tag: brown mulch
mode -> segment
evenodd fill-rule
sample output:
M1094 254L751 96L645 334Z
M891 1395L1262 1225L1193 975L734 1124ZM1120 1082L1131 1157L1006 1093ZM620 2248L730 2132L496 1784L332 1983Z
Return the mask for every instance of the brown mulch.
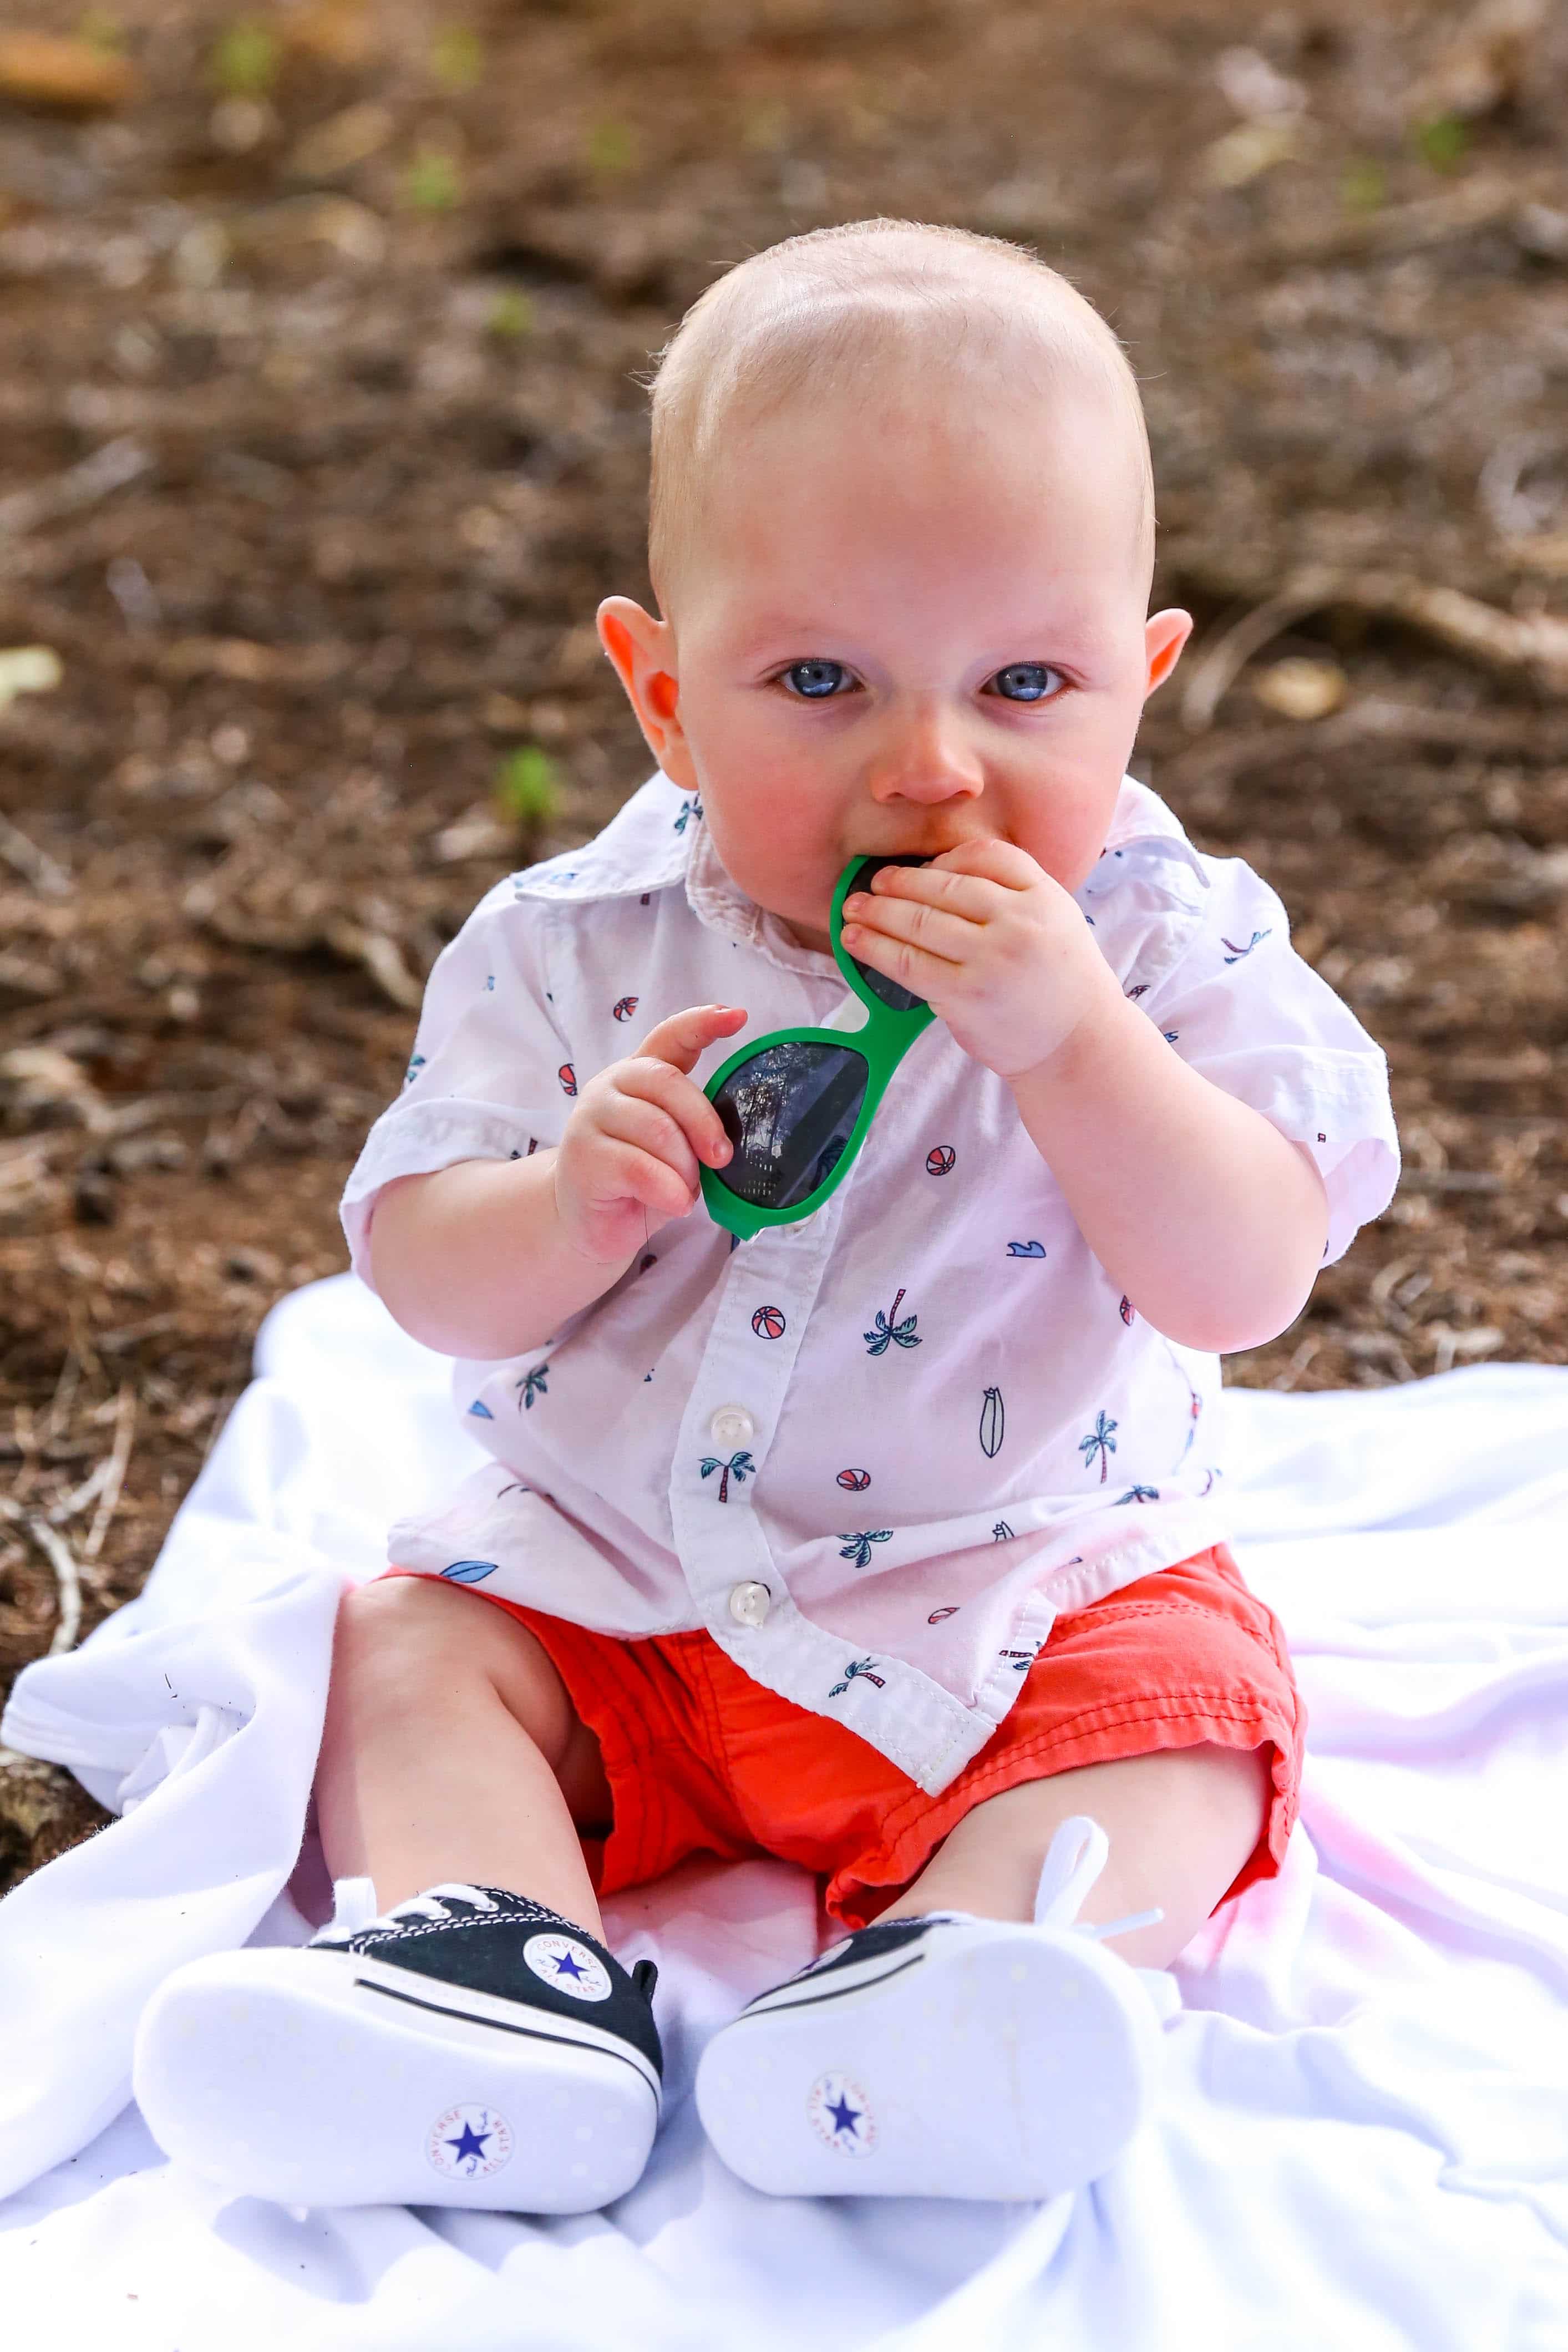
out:
M1559 1360L1568 1328L1568 11L1321 0L1292 8L933 0L604 0L438 10L326 0L251 12L143 0L106 16L22 5L21 27L97 42L78 86L1 65L0 272L0 649L53 649L60 678L0 707L0 1694L26 1662L76 1641L137 1591L246 1373L256 1325L275 1298L345 1264L335 1203L366 1128L400 1083L424 973L478 896L507 869L590 836L651 766L591 625L604 593L643 599L647 401L634 380L697 293L734 259L802 227L876 214L951 221L1020 239L1070 274L1117 324L1144 381L1161 498L1160 601L1186 604L1200 625L1178 677L1150 709L1135 761L1209 850L1246 856L1281 890L1301 947L1387 1046L1408 1164L1399 1194L1280 1340L1228 1363L1232 1381L1302 1389L1396 1382L1479 1360ZM0 1888L106 1819L63 1770L0 1759ZM502 814L494 788L505 755L533 744L555 762L558 812L529 835Z

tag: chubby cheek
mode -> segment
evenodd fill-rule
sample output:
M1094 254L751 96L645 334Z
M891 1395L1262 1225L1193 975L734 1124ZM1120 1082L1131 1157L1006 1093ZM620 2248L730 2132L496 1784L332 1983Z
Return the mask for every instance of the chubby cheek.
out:
M1019 832L1020 844L1047 875L1070 893L1075 892L1092 871L1102 852L1113 808L1113 802L1105 807L1070 812L1057 811Z
M833 837L800 793L779 796L749 793L720 795L720 805L705 798L705 812L720 860L741 889L761 906L789 919L817 926L825 925L839 866Z

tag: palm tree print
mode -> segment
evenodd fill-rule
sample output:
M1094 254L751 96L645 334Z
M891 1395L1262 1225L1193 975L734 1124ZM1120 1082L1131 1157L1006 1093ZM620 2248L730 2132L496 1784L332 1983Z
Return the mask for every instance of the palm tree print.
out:
M873 1544L889 1540L894 1531L885 1529L854 1534L839 1531L842 1548L839 1557L852 1559L856 1568L862 1568L870 1563L872 1556L870 1548Z
M1116 1500L1119 1505L1159 1499L1159 1489L1135 1484Z
M1222 945L1230 951L1225 955L1224 961L1228 965L1249 955L1258 944L1270 935L1270 929L1255 929L1249 942L1244 946L1231 941L1222 936Z
M871 1670L876 1662L873 1657L861 1660L851 1660L844 1670L844 1679L831 1688L828 1695L831 1697L841 1696L849 1689L852 1680L862 1675L878 1689L885 1688L885 1679Z
M874 1318L875 1328L862 1333L868 1345L868 1353L875 1358L883 1354L892 1341L903 1348L910 1348L922 1343L914 1332L918 1315L913 1314L900 1322L896 1320L898 1307L906 1292L901 1286L895 1297L891 1309L886 1316L879 1309Z
M1109 1453L1117 1450L1113 1433L1120 1424L1108 1417L1104 1411L1098 1412L1095 1430L1080 1441L1080 1450L1084 1454L1087 1467L1098 1451L1100 1461L1100 1483L1106 1483Z
M547 1374L549 1367L547 1362L542 1362L531 1370L515 1385L520 1392L518 1410L530 1409L537 1394L548 1394Z
M673 822L673 829L683 835L690 817L702 817L703 812L700 798L683 799L679 814Z
M705 1457L701 1465L701 1475L705 1479L715 1470L721 1471L721 1481L717 1497L720 1502L727 1502L727 1486L731 1472L735 1475L737 1484L743 1483L745 1477L755 1470L756 1465L748 1451L740 1451L731 1455L726 1463L715 1456Z

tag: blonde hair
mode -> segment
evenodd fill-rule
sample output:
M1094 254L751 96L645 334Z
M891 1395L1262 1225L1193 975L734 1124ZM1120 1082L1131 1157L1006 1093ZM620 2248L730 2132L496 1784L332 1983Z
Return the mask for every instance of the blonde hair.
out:
M752 423L801 394L884 392L890 369L917 383L937 366L1000 372L1017 383L1022 360L1030 389L1044 393L1086 380L1107 390L1126 414L1138 476L1137 557L1147 583L1154 559L1154 489L1146 426L1133 369L1112 328L1070 282L1025 246L959 227L880 216L807 231L754 254L725 272L692 305L641 382L653 399L648 569L664 617L695 549L702 512L701 483L725 435L741 417Z

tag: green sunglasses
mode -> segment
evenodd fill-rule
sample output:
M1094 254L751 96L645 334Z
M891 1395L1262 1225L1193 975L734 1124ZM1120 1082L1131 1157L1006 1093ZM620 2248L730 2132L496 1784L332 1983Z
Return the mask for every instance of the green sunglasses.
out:
M702 1193L714 1221L744 1240L766 1227L796 1223L818 1211L848 1173L894 1072L918 1034L936 1017L925 1001L854 959L841 945L842 906L852 888L866 888L882 866L925 866L929 856L858 856L844 867L835 887L829 920L832 954L852 990L867 1009L868 1020L852 1033L810 1026L779 1030L740 1048L721 1065L706 1087L734 1150L724 1169L700 1168Z

